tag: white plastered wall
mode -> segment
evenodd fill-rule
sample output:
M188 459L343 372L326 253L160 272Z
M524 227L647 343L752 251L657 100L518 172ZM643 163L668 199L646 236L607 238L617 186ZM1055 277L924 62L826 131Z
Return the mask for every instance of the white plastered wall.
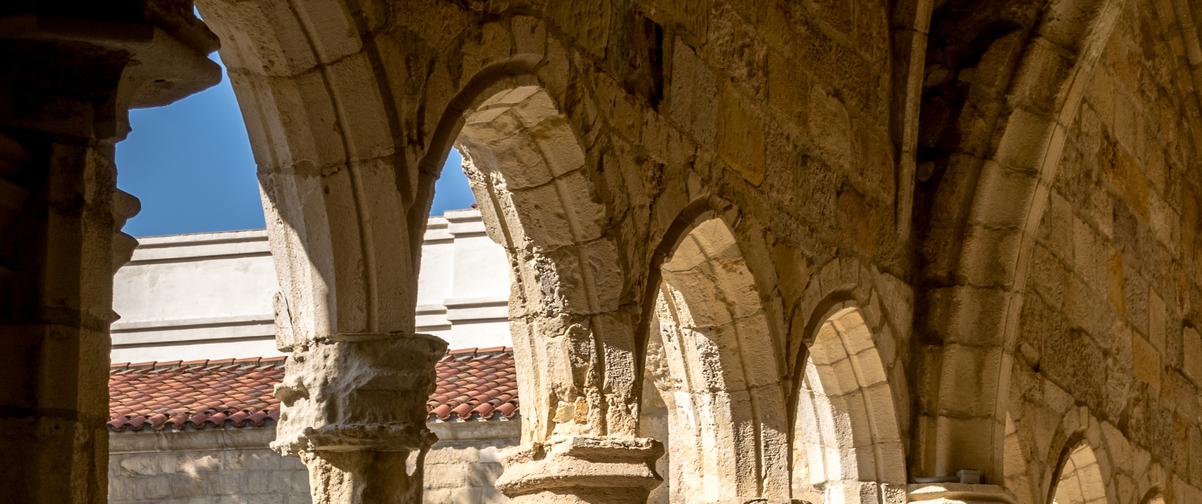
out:
M113 348L110 356L113 362L134 362L238 358L280 355L275 347L273 298L278 288L265 230L143 237L130 263L118 270L114 283L114 310L122 317L112 325ZM423 243L422 269L419 276L417 330L447 339L451 348L510 346L508 323L509 269L504 249L487 237L478 210L454 210L430 219Z

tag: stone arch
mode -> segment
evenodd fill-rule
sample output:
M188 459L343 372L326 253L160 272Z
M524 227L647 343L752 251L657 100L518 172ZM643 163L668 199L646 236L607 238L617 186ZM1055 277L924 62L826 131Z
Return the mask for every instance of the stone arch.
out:
M206 22L224 43L220 53L225 62L246 124L258 170L267 229L281 291L275 298L277 347L289 353L283 382L275 389L282 406L274 449L301 456L313 476L312 491L317 495L335 488L357 487L354 492L421 495L421 461L434 439L425 424L424 402L433 385L433 366L447 347L439 338L414 333L418 257L413 253L422 233L408 224L411 196L404 188L412 186L401 111L405 108L395 93L378 36L372 32L372 21L340 0L305 2L203 0L197 5ZM352 474L362 474L369 467L403 467L410 453L417 453L418 467L412 475L402 472L386 483L376 479L366 490Z
M658 288L647 301L654 307L649 316L650 334L646 352L647 368L655 388L644 387L643 405L661 398L666 407L668 458L668 490L660 492L660 501L721 502L759 498L787 499L787 434L783 361L760 291L736 236L723 217L709 206L715 202L703 201L691 208L700 212L684 212L674 230L663 243L667 246L653 281Z
M622 377L632 375L633 361L606 361L623 353L605 351L613 341L621 348L629 348L635 319L620 303L627 282L618 258L618 246L605 230L607 211L594 194L586 166L586 153L572 125L547 92L531 75L481 87L490 93L464 114L455 145L464 154L464 168L485 220L489 235L508 250L513 275L510 314L520 393L523 398L523 440L542 443L553 435L602 434L611 431L633 433L631 388L633 379L622 385ZM603 380L610 389L603 393Z
M803 326L792 336L791 449L791 481L793 498L842 502L905 502L907 477L906 456L908 389L904 372L905 346L899 339L898 324L884 309L877 278L888 278L863 266L858 260L846 257L829 261L809 283L793 320ZM904 312L908 292L893 292L890 297Z
M1049 504L1108 504L1105 486L1096 453L1087 443L1079 442L1069 448L1061 460L1049 499Z
M378 48L366 39L369 27L339 0L322 0L300 4L264 1L201 0L196 4L206 23L222 40L221 52L244 117L258 169L268 230L283 292L277 303L284 349L296 342L342 334L412 333L414 320L410 312L395 307L414 305L416 273L411 244L422 240L405 222L406 195L395 188L406 186L403 150L396 144L401 127Z
M1161 491L1157 487L1150 490L1140 499L1139 504L1166 504L1166 501Z
M1033 385L1044 388L1044 394L1062 398L1044 403L1024 401L1021 397L1035 397L1039 395L1012 392L1006 428L1005 488L1021 504L1035 504L1052 503L1057 491L1057 485L1068 476L1084 478L1068 483L1078 487L1075 493L1065 490L1061 495L1070 502L1080 502L1079 496L1085 496L1085 502L1103 502L1109 504L1136 502L1141 495L1150 495L1165 487L1167 472L1147 451L1135 445L1113 424L1097 417L1084 405L1072 405L1062 400L1069 397L1052 383ZM1096 475L1092 466L1088 472L1080 472L1080 468L1090 466L1090 461L1096 462ZM1081 490L1082 483L1100 481L1100 485L1091 484ZM1082 446L1089 449L1088 458L1081 450ZM1066 471L1066 460L1073 460ZM1077 470L1076 476L1065 474Z
M963 468L980 468L986 481L1003 481L1006 397L996 392L1008 390L1022 297L1036 229L1045 210L1070 125L1076 117L1085 87L1114 25L1122 0L1053 0L1040 12L1011 58L999 58L996 63L1006 67L997 93L983 93L976 108L999 110L996 120L965 134L959 150L948 155L964 165L933 200L929 214L949 216L948 228L927 236L924 247L938 285L926 292L933 316L929 317L929 329L938 335L941 358L924 359L933 367L919 371L937 390L923 419L924 439L930 439L914 454L915 470L925 476L948 476ZM975 400L966 401L965 383L982 384Z
M413 334L415 298L421 240L438 170L453 142L463 150L493 236L510 250L515 278L515 348L523 398L524 444L544 442L554 434L597 436L635 433L632 336L636 314L618 305L626 283L613 240L602 235L607 212L598 202L584 168L588 154L571 111L559 110L570 70L565 49L534 17L513 16L476 24L471 11L447 4L439 8L449 35L444 47L415 46L396 33L379 30L389 14L335 0L308 2L201 0L199 9L226 45L222 50L247 124L259 171L269 231L283 293L276 298L280 347L323 357L291 360L280 396L285 406L280 425L282 448L297 452L320 442L343 443L341 427L370 431L364 446L386 436L429 447L423 407L429 377L419 343L438 354L437 339ZM363 426L345 403L353 395L335 388L369 382L373 388L403 384L396 397L378 394L382 425ZM296 369L327 358L353 363L366 375L327 380L323 369ZM539 182L530 156L543 157L552 180ZM368 346L388 346L387 351L355 353ZM392 422L400 409L411 416ZM458 29L481 37L459 36Z
M637 281L631 267L629 238L613 220L618 218L609 206L624 196L606 185L601 169L608 125L595 119L601 97L579 92L580 69L569 63L566 45L538 18L520 15L482 22L478 40L462 47L464 59L430 73L431 84L459 83L428 96L423 105L442 112L426 117L434 127L416 169L411 226L424 226L424 215L413 210L429 208L435 179L452 144L464 154L464 166L490 236L508 250L511 266L510 323L523 408L522 447L506 456L506 470L495 485L509 496L564 492L564 486L579 485L592 493L594 485L612 491L617 477L623 492L644 493L660 480L651 467L663 448L653 440L638 438L638 380L635 337L640 305L633 301ZM600 451L611 459L596 465Z
M1119 470L1124 470L1133 474L1135 495L1140 496L1139 504L1171 504L1190 501L1190 489L1174 484L1174 477L1165 467L1163 463L1153 459L1145 466L1131 463L1120 457L1116 462L1120 464ZM1130 449L1134 456L1133 458L1141 459L1146 456L1152 458L1147 452L1133 445ZM1193 495L1198 495L1196 489Z
M973 188L967 207L962 238L947 248L956 264L946 281L957 285L939 291L928 304L943 304L939 331L943 344L939 375L929 379L940 384L939 403L948 398L947 407L936 406L950 413L928 424L934 432L923 437L934 440L916 460L926 473L943 475L962 467L992 467L994 472L986 471L986 480L1010 479L1024 471L1004 467L1015 459L1006 456L1010 444L1005 392L1014 388L1013 364L1036 238L1060 169L1064 147L1097 64L1124 5L1133 5L1121 0L1064 0L1051 2L1021 54L1014 77L1004 95L1002 118L988 131L989 146L971 155L982 159L979 173L969 182ZM1139 7L1157 13L1169 46L1198 48L1198 34L1183 4L1164 3ZM1002 391L988 401L959 401L956 390L967 376L979 381L986 391ZM1184 79L1173 79L1183 97L1196 92L1197 73L1184 72ZM986 449L973 448L972 438L984 438L987 430L991 432L991 446ZM1178 51L1182 67L1195 67L1197 58Z
M873 344L885 369L892 391L892 401L897 412L898 426L904 440L911 429L909 422L909 385L904 364L909 361L908 341L913 294L905 283L894 277L851 257L841 257L830 260L818 270L807 284L800 301L794 308L788 346L789 369L793 380L794 396L804 374L804 364L808 356L808 349L816 339L822 324L840 309L854 307L870 329ZM791 405L795 406L795 397L790 399Z
M825 310L809 342L797 385L792 440L792 485L794 498L835 502L904 502L907 479L904 445L890 377L878 351L874 335L889 332L888 328L870 326L862 309L853 301L840 301Z
M1048 504L1118 504L1118 495L1113 482L1117 462L1112 458L1102 431L1102 426L1086 407L1078 406L1069 409L1065 414L1052 440L1043 470L1041 486L1045 492Z

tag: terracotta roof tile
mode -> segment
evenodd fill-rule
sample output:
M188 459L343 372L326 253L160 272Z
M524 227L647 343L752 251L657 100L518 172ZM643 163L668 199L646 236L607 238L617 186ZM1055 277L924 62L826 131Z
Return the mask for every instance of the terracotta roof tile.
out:
M279 402L273 395L273 388L283 377L285 356L261 358L129 363L113 363L110 370L110 430L117 431L202 429L212 427L260 427L279 419ZM511 420L519 413L513 353L509 347L452 350L436 364L437 384L427 403L428 418L432 421Z

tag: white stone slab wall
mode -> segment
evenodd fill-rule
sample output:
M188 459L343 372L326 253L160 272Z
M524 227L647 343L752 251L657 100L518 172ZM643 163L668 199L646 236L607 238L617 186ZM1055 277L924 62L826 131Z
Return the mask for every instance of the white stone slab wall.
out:
M122 317L112 325L113 348L111 357L114 362L134 362L236 358L280 355L274 344L272 298L278 288L265 230L143 237L130 263L119 270L114 280L114 310ZM443 217L431 217L424 239L422 267L418 279L417 330L445 338L452 348L510 346L508 323L509 269L504 249L487 237L478 210L447 211Z

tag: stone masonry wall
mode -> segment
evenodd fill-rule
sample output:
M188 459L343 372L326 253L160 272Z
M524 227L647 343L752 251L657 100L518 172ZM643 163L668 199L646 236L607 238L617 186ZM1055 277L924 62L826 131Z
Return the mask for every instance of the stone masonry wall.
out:
M297 457L282 457L267 447L274 437L274 428L240 428L177 432L127 432L110 434L109 498L110 504L198 504L307 504L311 502L307 470ZM424 503L433 504L506 502L495 489L493 483L502 470L497 450L517 444L517 421L431 426L442 440L427 454Z
M270 450L267 445L275 435L272 429L244 428L240 429L215 429L181 432L131 432L110 434L109 500L112 504L153 503L169 504L199 502L230 503L234 502L296 504L310 502L307 471L298 458L285 458Z
M1176 50L1162 32L1167 12L1149 2L1127 2L1085 95L1078 118L1070 131L1063 161L1038 233L1022 315L1008 414L1017 434L1007 453L1007 478L1014 492L1038 502L1059 457L1075 443L1085 443L1097 454L1110 502L1142 502L1146 495L1168 495L1176 502L1202 502L1202 429L1198 424L1202 386L1202 341L1196 328L1202 323L1202 286L1199 198L1202 176L1192 161L1198 157L1197 96L1183 85L1190 77L1176 74Z
M465 147L491 230L502 228L514 261L515 296L542 310L512 310L526 442L575 438L623 440L637 435L643 318L654 304L660 269L700 214L723 220L753 281L743 291L761 307L769 344L756 356L774 375L755 382L756 390L797 390L814 332L833 304L855 299L875 333L864 340L882 348L893 406L872 413L897 416L910 482L979 469L987 485L1003 483L1023 502L1044 502L1066 456L1088 446L1112 502L1143 502L1160 491L1169 503L1199 502L1202 448L1198 401L1202 283L1198 266L1198 102L1191 85L1199 46L1187 2L1035 0L929 2L906 22L908 2L844 1L765 2L644 0L328 3L204 0L198 6L224 43L221 55L246 113L277 257L288 317L281 317L281 346L301 348L332 333L407 333L413 326L409 292L421 258L396 253L415 249L440 164L451 146ZM787 427L747 419L737 430L759 434L738 466L725 471L753 482L737 496L790 499ZM897 138L928 129L935 160L956 162L917 177L932 188L916 195L921 213L907 208L914 184ZM431 498L456 500L456 489L488 479L491 473L435 471L442 455L432 454L428 474ZM365 422L371 415L327 418L316 400L293 404L293 431ZM938 101L949 96L912 92L942 75L961 110L921 106L923 125L898 99ZM316 366L289 368L288 378L319 385L346 374ZM759 419L790 419L787 401L766 398L754 407ZM933 50L898 53L905 32L926 33L931 28ZM742 351L708 369L715 377L741 366ZM903 75L927 62L925 79ZM908 231L928 217L945 223ZM392 410L385 402L364 401L359 406ZM325 301L311 296L337 285ZM426 398L401 394L398 404Z

